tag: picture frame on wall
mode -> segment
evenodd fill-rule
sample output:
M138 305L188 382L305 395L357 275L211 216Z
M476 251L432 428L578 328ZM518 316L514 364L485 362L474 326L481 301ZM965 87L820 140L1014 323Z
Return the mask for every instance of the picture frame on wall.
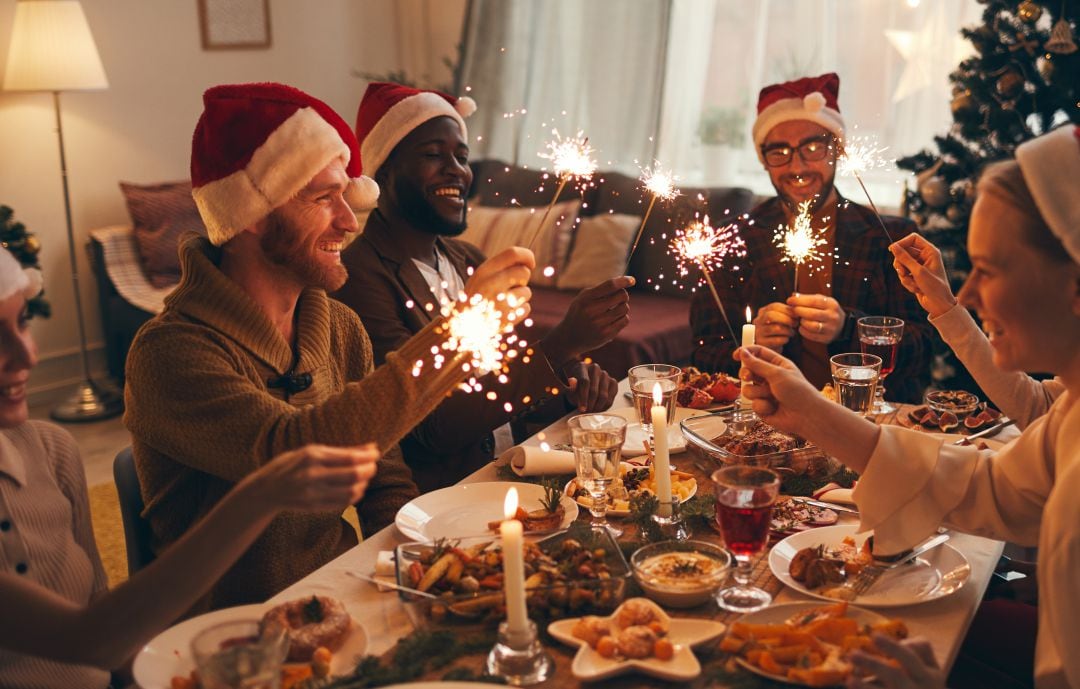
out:
M269 0L198 0L199 18L202 46L203 50L265 49L271 47L271 28L269 8Z

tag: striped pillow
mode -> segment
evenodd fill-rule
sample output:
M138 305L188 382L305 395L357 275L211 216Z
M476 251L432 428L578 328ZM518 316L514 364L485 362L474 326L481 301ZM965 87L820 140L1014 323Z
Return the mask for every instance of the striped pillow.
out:
M580 199L555 204L540 230L536 230L547 207L511 208L499 208L480 206L471 206L468 212L468 228L459 238L478 247L489 257L510 246L526 246L533 237L533 232L538 232L532 248L536 256L537 267L530 280L530 285L552 287L556 285L556 275L565 265L581 203ZM544 270L549 267L555 270Z
M178 243L181 236L187 232L194 231L206 236L206 231L191 193L193 188L189 180L149 185L141 185L119 182L133 223L134 237L142 263L148 279L155 288L161 288L179 282L181 272L178 253Z

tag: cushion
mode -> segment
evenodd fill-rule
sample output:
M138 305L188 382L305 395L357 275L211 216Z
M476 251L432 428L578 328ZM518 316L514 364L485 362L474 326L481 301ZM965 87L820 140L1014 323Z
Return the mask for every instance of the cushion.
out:
M133 224L135 242L148 279L155 288L162 288L179 281L181 272L178 254L178 241L185 232L195 231L205 236L206 231L191 193L192 189L190 181L177 181L150 185L139 185L123 182L119 183Z
M537 266L530 281L533 286L556 286L556 275L564 266L581 203L577 199L556 204L548 215L542 228L536 229L547 207L519 208L497 208L482 206L471 206L468 213L468 227L459 239L472 243L489 257L510 246L528 246L534 232L538 232L532 248L536 256ZM549 266L555 270L546 270Z
M567 265L555 276L558 289L585 289L605 280L624 274L627 254L641 220L639 216L616 213L609 213L596 216L582 218L576 231Z

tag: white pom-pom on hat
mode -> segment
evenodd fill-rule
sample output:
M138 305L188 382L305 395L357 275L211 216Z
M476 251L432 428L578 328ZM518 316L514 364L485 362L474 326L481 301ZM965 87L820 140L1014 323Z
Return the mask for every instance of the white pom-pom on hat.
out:
M455 107L458 113L464 118L471 116L476 111L477 107L475 100L467 96L458 97Z
M372 210L377 206L380 190L376 182L366 174L350 180L350 184L346 188L344 196L351 209L357 212Z
M805 109L810 112L817 112L824 108L826 104L826 100L823 94L819 92L814 92L805 96L803 100Z

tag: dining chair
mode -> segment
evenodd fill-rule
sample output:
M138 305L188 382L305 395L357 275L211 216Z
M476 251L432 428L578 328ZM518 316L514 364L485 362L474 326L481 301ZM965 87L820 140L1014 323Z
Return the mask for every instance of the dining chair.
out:
M129 577L155 559L155 555L151 546L152 532L149 524L142 516L144 505L135 468L132 450L130 446L120 451L115 458L113 468L114 481L117 489L124 531Z

